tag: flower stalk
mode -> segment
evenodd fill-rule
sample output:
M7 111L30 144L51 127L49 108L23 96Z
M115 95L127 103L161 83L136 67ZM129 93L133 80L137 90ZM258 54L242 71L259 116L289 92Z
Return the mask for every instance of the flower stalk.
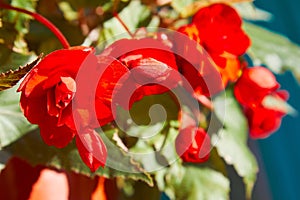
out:
M131 38L134 38L134 34L132 34L127 26L124 22L119 16L118 13L114 12L116 13L113 13L113 15L120 23L124 28L128 34L129 34Z

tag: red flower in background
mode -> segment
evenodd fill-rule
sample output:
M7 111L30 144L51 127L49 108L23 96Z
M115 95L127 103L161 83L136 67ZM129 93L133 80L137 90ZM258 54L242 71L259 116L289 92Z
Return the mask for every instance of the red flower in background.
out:
M235 96L239 103L243 106L246 116L248 120L250 135L253 138L265 138L278 129L281 123L281 119L288 112L281 109L274 107L267 106L265 102L266 98L270 97L281 100L286 101L288 97L288 93L285 90L277 91L280 86L272 72L267 69L263 67L244 68L242 75L237 82L234 88L234 92Z
M192 39L198 42L209 54L217 65L217 68L221 75L224 85L226 85L228 81L234 81L238 78L240 70L242 66L239 60L239 56L243 55L246 51L250 44L250 41L248 37L243 31L241 27L242 21L241 19L235 10L226 4L217 3L201 9L194 16L191 24L180 28L178 31L188 35Z
M184 162L188 162L201 163L207 161L209 157L209 153L211 148L210 143L210 139L209 135L205 132L205 130L201 128L197 128L193 126L189 126L185 128L181 130L180 130L175 142L176 151L177 153L181 158Z
M83 161L94 171L100 166L104 166L107 155L105 144L93 129L106 124L113 120L111 105L112 91L114 90L117 80L126 72L126 68L120 63L111 59L107 62L93 55L94 50L92 48L80 47L73 47L68 49L54 51L48 55L30 71L21 84L18 90L22 92L20 102L21 108L24 114L31 123L39 125L42 138L47 145L52 145L61 148L66 146L73 138L76 134L76 142L78 149ZM81 79L76 79L80 69L84 69ZM91 93L91 84L95 83L95 92ZM90 140L85 138L92 138L97 139L94 141ZM96 151L99 155L93 155ZM82 136L77 134L84 134Z

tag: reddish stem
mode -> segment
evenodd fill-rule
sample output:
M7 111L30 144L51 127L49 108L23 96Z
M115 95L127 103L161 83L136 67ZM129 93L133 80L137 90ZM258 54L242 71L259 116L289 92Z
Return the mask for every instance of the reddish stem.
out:
M130 37L134 38L134 35L132 34L127 26L119 16L118 13L113 13L114 17L118 20L125 29L126 31L130 36Z
M0 8L9 9L7 10L12 10L26 14L31 16L45 26L57 37L61 44L62 44L63 48L67 49L71 46L65 37L55 25L45 18L39 14L34 12L29 11L24 9L15 7L7 4L0 3Z

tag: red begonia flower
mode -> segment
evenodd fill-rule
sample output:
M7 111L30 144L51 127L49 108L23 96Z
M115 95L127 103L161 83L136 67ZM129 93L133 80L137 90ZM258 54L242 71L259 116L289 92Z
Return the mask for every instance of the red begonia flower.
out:
M55 51L48 55L30 71L21 84L18 90L22 92L20 102L21 108L25 116L31 123L40 125L41 131L41 135L45 143L49 145L53 145L60 148L66 146L74 136L76 132L73 125L72 110L72 101L76 92L76 85L75 81L77 72L89 53L93 52L93 49L84 47L71 48L71 49Z
M268 137L272 133L277 130L280 126L282 117L286 115L287 111L285 110L276 109L276 105L271 107L270 106L266 107L264 100L268 97L277 98L284 101L288 100L288 94L285 90L277 91L280 86L272 72L267 69L263 67L253 67L251 68L247 68L243 70L243 73L235 85L234 90L234 94L238 102L243 106L244 112L248 120L250 136L255 139Z
M240 73L241 67L240 62L238 57L245 53L250 44L250 40L246 34L243 31L241 27L242 21L237 12L227 4L217 3L200 9L194 16L191 24L187 26L182 27L177 31L184 33L204 47L204 48L210 55L216 64L222 78L224 85L226 85L228 81L236 81Z
M47 145L52 145L61 148L66 146L73 138L76 134L76 142L80 154L84 162L94 171L100 166L104 166L106 157L107 156L105 146L101 139L97 137L91 137L90 144L86 142L84 144L79 140L84 137L79 134L85 134L87 130L92 130L113 121L113 117L111 108L112 96L113 91L118 89L117 84L119 78L129 70L124 65L115 59L95 56L93 48L81 47L73 47L68 49L54 51L48 55L30 71L21 84L18 90L22 92L20 102L21 108L24 114L30 122L39 125L41 137ZM98 151L88 152L87 147L92 144L93 149L101 149ZM91 140L96 138L98 142ZM91 153L97 153L100 155L95 155Z
M197 128L194 126L190 126L180 130L175 142L176 151L183 161L186 162L201 163L207 161L209 157L209 153L211 148L209 135L205 132L205 130L201 128Z
M217 3L201 9L197 12L193 18L192 23L195 24L199 32L199 36L202 44L208 51L221 54L225 52L238 56L244 54L250 44L250 41L248 37L241 28L242 22L240 17L237 12L233 8L228 5L220 3Z

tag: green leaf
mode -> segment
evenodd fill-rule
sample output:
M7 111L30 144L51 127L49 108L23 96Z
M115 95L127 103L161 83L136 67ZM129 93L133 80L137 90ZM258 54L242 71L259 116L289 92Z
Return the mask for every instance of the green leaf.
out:
M134 147L132 147L129 151L135 153L135 159L140 162L145 170L150 171L155 171L166 167L178 160L178 156L176 152L174 143L179 130L166 126L163 131L160 132L149 138L143 139L143 138L138 140ZM151 125L148 130L144 130L148 133L153 129Z
M290 105L284 100L280 98L277 98L271 95L268 95L263 99L262 104L265 108L273 109L274 110L281 111L282 113L286 113L291 115L294 116L297 114L297 111Z
M212 169L208 168L204 168L192 166L183 167L178 165L173 165L175 166L171 166L170 172L166 173L164 177L166 184L164 190L171 200L175 199L178 200L197 200L195 199L216 200L229 199L229 193L230 185L229 180L220 173Z
M39 134L39 130L36 130L27 134L18 140L14 143L6 147L3 151L13 156L17 156L22 158L34 165L44 165L52 167L69 171L73 171L91 177L97 175L107 177L107 178L120 177L143 181L152 186L153 184L152 178L141 168L139 163L137 163L130 157L124 154L121 150L117 151L112 145L113 145L106 137L102 137L106 145L109 150L108 155L107 165L112 166L112 161L119 161L117 169L122 169L126 168L130 165L135 171L135 173L130 173L125 171L117 170L107 167L99 168L96 172L92 173L89 168L85 165L81 159L77 149L74 141L71 142L67 147L60 149L51 146L47 146L42 140ZM110 134L116 130L113 129L106 132L106 134ZM115 162L113 163L115 167Z
M267 30L255 25L248 23L244 23L244 28L246 32L250 35L251 41L251 47L249 53L250 56L253 60L256 65L262 63L268 66L273 72L280 73L286 70L291 70L296 78L300 81L300 47L289 40L285 37Z
M172 7L179 13L184 17L188 17L192 14L185 11L187 10L186 8L191 6L194 2L195 4L195 0L173 0L171 3ZM192 11L189 12L195 12L194 8Z
M2 60L4 61L0 63L0 73L5 72L11 70L16 70L21 66L26 65L26 63L29 63L34 61L37 57L35 54L36 53L31 52L24 54L23 54L8 50L6 53L6 55L1 55L0 57L4 56L3 57L3 60L1 57L0 60ZM6 51L5 48L1 48L0 46L0 50L2 50ZM5 60L4 58L5 56Z
M39 56L39 57L32 62L23 67L22 66L20 67L16 70L11 70L0 74L0 91L8 89L12 87L18 83L20 79L24 77L40 60L42 55Z
M32 125L31 125L24 116L19 107L19 102L20 94L16 92L16 87L3 91L1 91L0 94L0 149L8 145L18 139L29 131L37 127Z
M272 14L266 11L255 7L254 3L251 1L247 2L239 3L233 5L243 19L250 20L268 21L272 19Z
M176 191L176 199L178 200L182 199L183 200L206 199L207 200L224 199L228 199L229 195L229 181L220 173L208 168L185 167L185 174L183 179L180 185Z
M127 6L119 13L119 17L133 34L137 28L142 27L148 27L155 28L159 25L159 21L157 17L151 15L151 11L149 7L144 5L139 1L131 1L128 6ZM105 21L99 35L98 41L99 45L97 47L102 50L106 45L108 45L113 42L117 39L124 38L129 38L130 36L120 22L116 18L112 18L112 19ZM86 40L84 45L89 45L90 40Z
M253 187L256 180L256 175L258 171L258 166L256 160L254 156L248 147L247 143L248 133L248 125L244 115L242 112L240 107L233 95L232 89L227 89L225 97L224 95L217 97L214 103L215 107L215 111L218 118L223 119L224 117L224 128L219 131L218 135L212 135L212 144L214 144L219 154L219 155L223 157L227 164L232 164L237 172L243 179L246 186L246 193L247 197L250 197L252 192Z

